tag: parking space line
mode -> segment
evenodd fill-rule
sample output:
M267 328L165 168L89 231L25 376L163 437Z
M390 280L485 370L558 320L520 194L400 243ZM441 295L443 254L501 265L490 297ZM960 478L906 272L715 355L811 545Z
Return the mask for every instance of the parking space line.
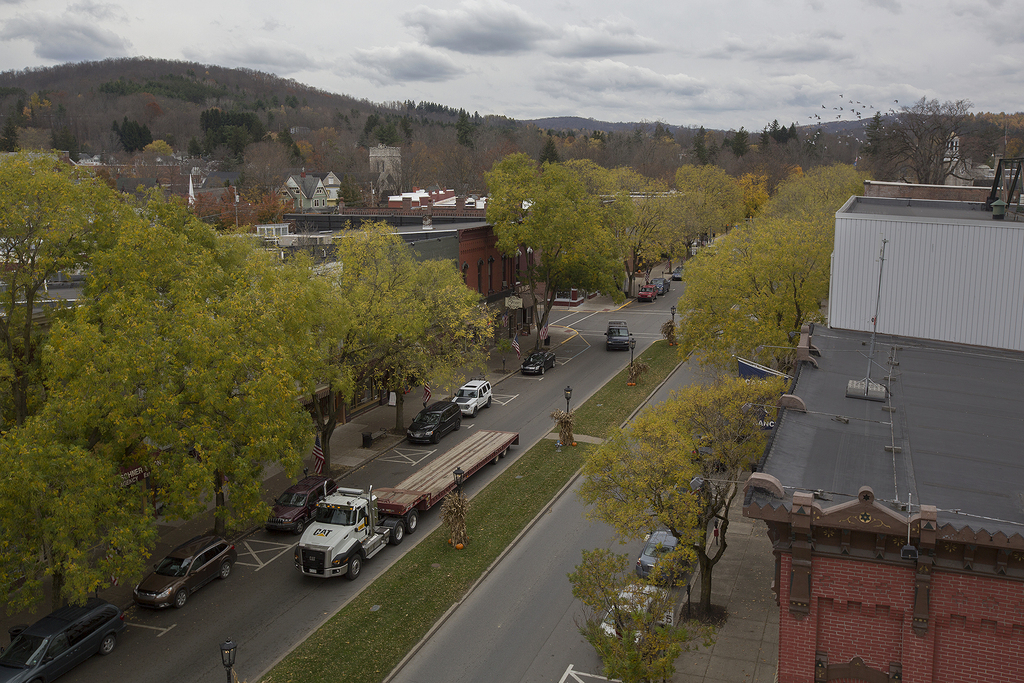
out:
M434 453L438 449L420 449L401 447L396 447L378 459L382 461L415 466Z
M572 664L570 664L559 680L559 683L565 683L568 681L573 681L577 683L586 683L593 680L608 681L618 681L618 679L609 679L603 676L574 670Z
M146 625L129 621L127 624L132 627L136 627L146 629L154 630L159 632L156 637L160 637L172 629L177 625L175 623L170 626L165 628Z
M255 567L255 571L258 571L293 548L295 543L282 544L277 542L265 541L254 539L247 540L241 544L246 548L246 552L239 554L235 564L237 565ZM270 546L265 549L255 549L251 544L255 543ZM251 556L254 562L243 561L241 558ZM265 555L273 554L268 559L264 560L260 555Z

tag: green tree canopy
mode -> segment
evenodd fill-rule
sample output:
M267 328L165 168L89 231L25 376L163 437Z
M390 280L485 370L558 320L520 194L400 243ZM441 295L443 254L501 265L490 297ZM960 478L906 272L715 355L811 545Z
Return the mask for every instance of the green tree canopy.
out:
M637 538L662 527L681 540L674 551L661 560L669 564L697 560L701 575L701 601L705 608L710 608L712 570L725 551L729 506L738 489L731 482L762 453L767 433L758 425L759 419L785 389L782 380L747 383L744 378L718 380L712 384L688 386L653 410L644 412L588 456L583 468L584 481L578 492L582 500L593 507L590 515L614 527L625 538ZM721 544L709 555L707 547L707 528L716 519L719 523Z
M215 529L222 534L227 526L259 519L267 510L260 497L264 464L280 463L290 475L298 471L313 439L310 419L296 398L315 381L308 369L316 347L315 321L326 312L310 307L317 284L305 264L278 263L248 238L219 237L178 203L166 204L153 197L135 220L127 220L105 235L95 255L84 301L72 319L54 325L48 362L52 398L62 409L57 419L66 439L120 466L141 458L149 464L167 515L188 519L206 509L207 501L216 501ZM231 506L226 505L225 482L230 490Z
M601 220L598 196L588 192L583 176L571 167L561 164L545 164L540 171L526 154L516 153L498 161L486 176L490 193L487 205L487 218L494 226L498 249L509 256L520 252L532 254L527 267L526 277L532 292L543 291L544 313L535 316L539 326L546 325L557 292L575 287L588 291L618 292L619 288L619 268L613 236Z
M46 327L37 323L35 311L46 294L46 280L59 273L73 273L86 264L96 235L120 219L128 209L117 195L103 183L49 155L21 153L0 159L0 240L3 244L4 266L0 279L3 286L0 298L0 402L4 425L23 424L28 416L37 411L44 396L39 372ZM58 314L49 309L51 317Z
M863 180L853 167L840 165L821 167L784 182L758 218L719 238L713 246L702 249L683 275L687 286L679 304L681 345L685 350L697 352L702 361L723 368L731 366L734 355L757 356L767 364L785 368L787 355L767 348L794 344L791 333L798 334L803 323L819 319L820 303L827 297L835 213L849 197L862 191Z
M351 380L353 389L372 385L395 392L398 398L395 430L404 431L404 393L407 388L429 382L438 389L449 388L463 380L461 373L466 367L483 366L485 345L491 334L492 316L480 302L479 295L465 285L461 274L453 262L436 260L418 261L410 249L388 224L382 222L345 232L336 239L339 261L345 265L326 275L340 298L340 309L348 312L351 324L346 328L336 363Z

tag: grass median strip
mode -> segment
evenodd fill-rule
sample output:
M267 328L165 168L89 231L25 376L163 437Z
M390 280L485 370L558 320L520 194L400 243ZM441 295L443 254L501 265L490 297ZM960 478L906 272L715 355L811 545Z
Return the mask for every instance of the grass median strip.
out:
M589 449L596 447L585 443L555 453L555 442L545 439L517 458L510 467L473 498L468 518L469 544L465 550L454 550L447 542L447 529L439 527L413 548L286 657L262 680L266 683L302 683L382 680L443 614L458 600L580 467ZM627 369L620 373L576 410L577 433L606 438L611 428L625 420L659 382L678 364L677 348L659 341L638 357L651 367L636 386L626 387Z

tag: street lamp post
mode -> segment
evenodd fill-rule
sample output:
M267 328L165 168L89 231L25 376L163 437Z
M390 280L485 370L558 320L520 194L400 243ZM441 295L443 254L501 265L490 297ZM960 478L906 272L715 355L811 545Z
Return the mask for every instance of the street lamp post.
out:
M235 658L237 645L230 639L221 644L220 648L223 666L225 667L227 678L227 683L232 683L233 666L235 662Z
M572 391L571 386L567 385L564 391L564 395L566 402L566 413L569 413L570 402Z
M633 355L636 344L635 337L630 334L629 340L629 344L631 355L630 363L631 369L633 365L634 357Z
M674 328L674 318L677 310L675 305L673 305L670 309L670 310L672 317L672 324Z
M462 467L457 467L453 472L453 477L457 493L461 493L461 490L464 479L465 473L461 468Z

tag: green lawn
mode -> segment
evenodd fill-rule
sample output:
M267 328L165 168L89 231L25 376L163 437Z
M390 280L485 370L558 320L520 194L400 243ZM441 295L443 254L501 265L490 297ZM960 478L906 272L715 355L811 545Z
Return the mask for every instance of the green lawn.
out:
M398 561L284 659L263 680L267 683L299 683L382 680L450 607L460 599L481 574L574 475L591 446L582 442L557 454L555 442L546 438L521 456L472 500L469 515L469 544L465 550L454 550L447 542L446 528L439 527ZM635 387L626 387L627 370L623 371L576 410L576 434L605 437L613 425L621 424L679 362L677 350L661 340L638 357L651 366Z

